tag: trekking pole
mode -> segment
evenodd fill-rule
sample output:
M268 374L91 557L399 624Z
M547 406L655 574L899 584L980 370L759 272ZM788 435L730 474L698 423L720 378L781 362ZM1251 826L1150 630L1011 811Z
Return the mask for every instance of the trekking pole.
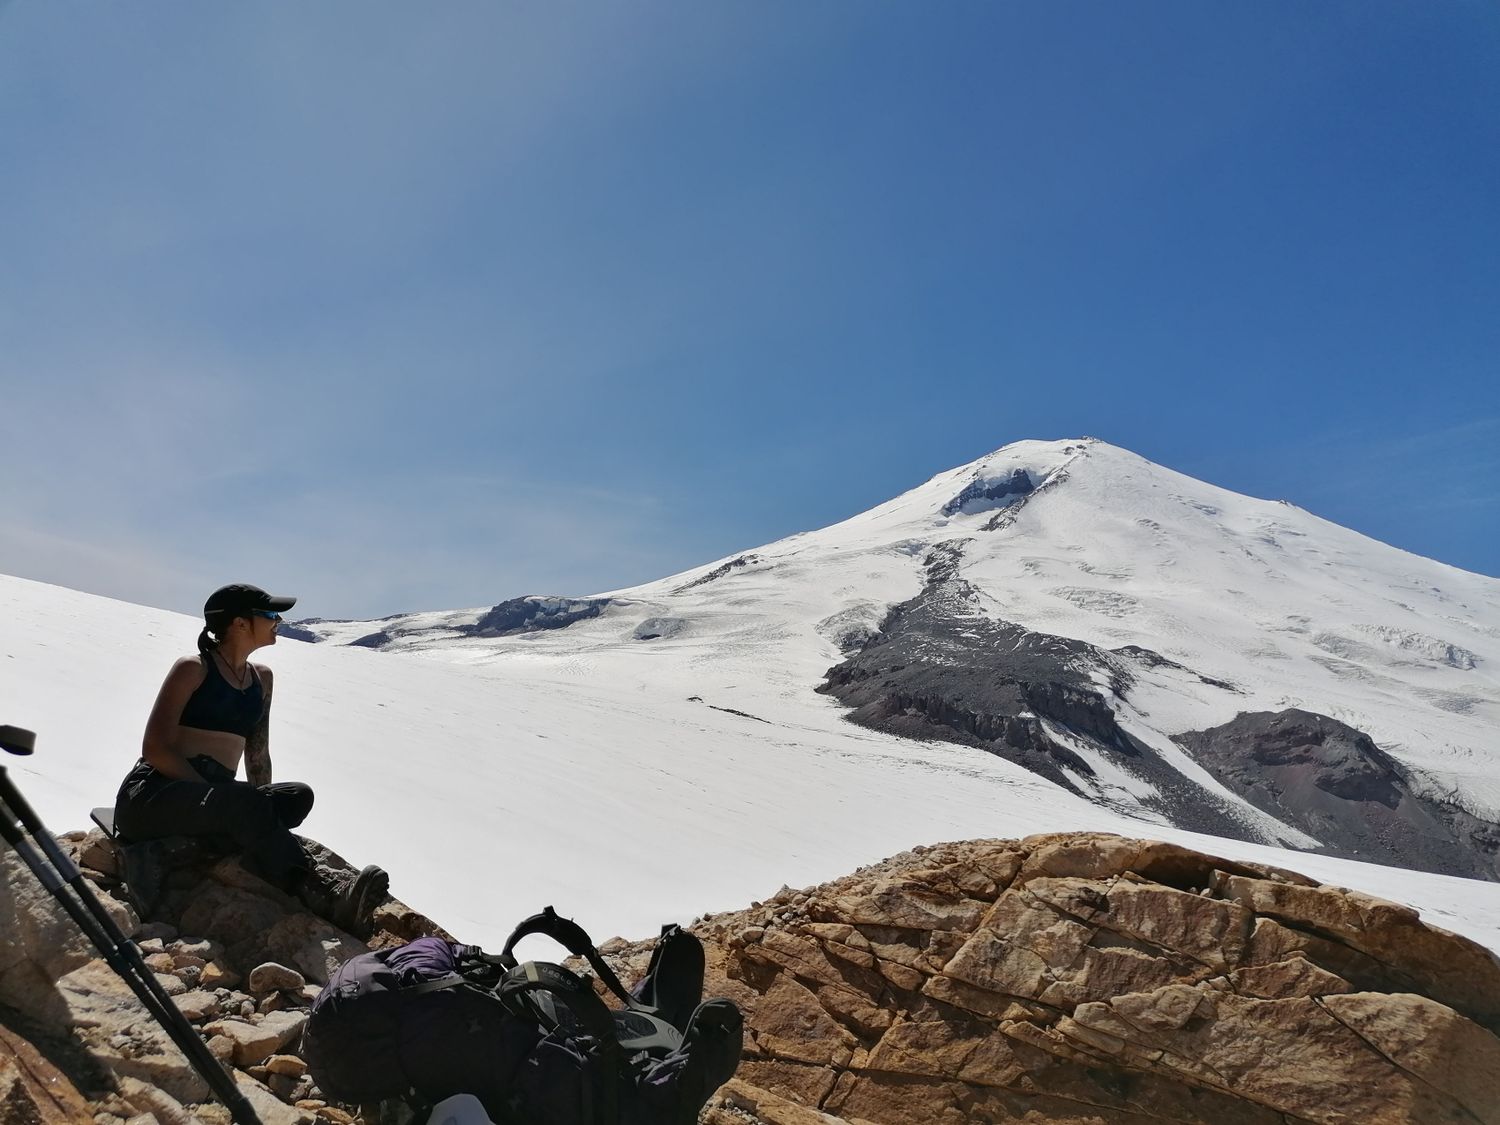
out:
M85 882L81 872L61 848L0 765L0 836L11 846L119 976L125 981L150 1014L163 1028L229 1111L237 1125L262 1125L253 1107L156 979L137 946L121 930ZM0 726L0 749L24 756L34 751L35 734L17 727ZM25 838L28 832L36 846Z

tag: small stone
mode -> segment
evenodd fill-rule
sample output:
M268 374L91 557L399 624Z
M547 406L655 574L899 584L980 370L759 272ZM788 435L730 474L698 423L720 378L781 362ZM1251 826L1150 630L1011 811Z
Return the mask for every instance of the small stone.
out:
M247 1018L256 1013L256 1002L248 998L241 1002L239 1009L240 1015Z
M218 1014L220 1002L219 998L213 993L200 990L193 990L173 998L176 1006L190 1022L198 1022Z
M210 961L203 967L199 980L200 985L204 987L225 988L232 988L240 983L242 979L241 975L217 961Z
M245 1072L258 1081L264 1082L270 1073L267 1067L263 1065L256 1065L245 1068Z
M205 1032L211 1035L223 1035L234 1041L234 1062L237 1067L245 1068L260 1065L273 1054L284 1053L283 1049L299 1037L307 1021L307 1015L299 1013L278 1012L262 1017L260 1023L249 1023L241 1020L225 1019L206 1025Z
M268 962L260 965L251 971L247 988L253 995L260 996L277 991L297 991L304 987L306 981L301 973L274 962Z
M139 943L155 940L165 942L175 941L178 936L178 930L171 925L163 922L151 922L137 927L132 936Z
M154 976L169 997L181 995L188 991L188 985L173 974L157 972Z
M299 1077L306 1073L306 1065L300 1058L294 1055L281 1054L269 1057L264 1064L269 1073Z
M293 1100L301 1079L297 1077L281 1074L271 1073L265 1080L267 1086L279 1099L289 1102Z
M198 966L188 965L190 966L179 967L173 975L184 982L189 988L196 988L201 980L201 970Z
M148 957L165 952L163 939L159 938L152 938L144 940L140 940L135 943L144 957Z
M257 1014L265 1014L284 1010L292 1006L286 995L280 992L272 992L262 998L257 1005Z
M174 955L189 956L196 956L203 962L214 960L222 956L225 948L218 942L207 938L184 936L174 943L171 951Z
M165 952L157 952L144 957L147 967L157 974L164 974L171 973L175 966L172 956Z
M318 1121L330 1125L355 1125L355 1118L345 1111L332 1106L325 1106L315 1111Z
M160 1125L155 1115L148 1112L144 1112L131 1117L126 1121L125 1125Z
M234 1053L235 1040L223 1035L215 1035L209 1039L207 1045L211 1054L221 1062L227 1063L232 1061Z
M179 970L190 967L201 968L208 963L206 959L193 953L178 952L172 954L175 969Z
M200 1106L194 1111L194 1115L202 1125L233 1125L232 1116L227 1108L217 1103L208 1103Z
M321 993L321 988L316 985L310 984L305 986L298 992L297 997L300 1003L304 1006L309 1006L315 1001Z

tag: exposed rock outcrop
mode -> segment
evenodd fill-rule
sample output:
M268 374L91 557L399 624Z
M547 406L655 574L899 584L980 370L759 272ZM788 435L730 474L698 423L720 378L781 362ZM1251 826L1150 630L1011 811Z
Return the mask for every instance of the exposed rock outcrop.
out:
M1251 824L1254 814L1189 777L1121 726L1111 701L1126 697L1145 650L1110 652L1080 640L1043 633L991 617L981 594L959 576L964 542L950 541L935 546L926 559L927 582L921 594L893 608L867 643L828 670L819 690L850 706L850 721L906 737L941 738L975 746L1015 763L1072 792L1105 803L1143 804L1178 827L1274 844L1284 842L1273 819ZM1102 775L1132 774L1151 797L1124 796ZM1098 771L1088 758L1108 759L1110 769ZM1305 839L1288 829L1286 837Z
M711 994L731 996L747 1013L747 1054L739 1073L705 1109L704 1125L892 1125L1026 1121L1078 1125L1240 1125L1437 1123L1500 1125L1500 961L1482 946L1423 923L1413 910L1268 867L1216 858L1171 845L1092 833L924 846L821 887L783 891L744 911L700 920ZM161 917L143 924L122 906L122 921L213 1053L231 1067L267 1125L374 1125L392 1120L389 1107L337 1106L319 1096L295 1051L306 1008L334 964L365 948L225 860L176 880ZM98 1125L228 1125L228 1120L163 1034L14 862L0 852L0 911L16 923L0 935L0 1003L23 1012L21 1033L0 1031L0 1120L44 1124L92 1120ZM438 927L393 900L379 911L373 945L396 944ZM610 941L604 950L627 980L644 972L653 944ZM101 840L79 833L63 838L75 855L109 866ZM63 1034L70 1052L33 1047ZM112 876L91 869L108 902Z
M782 893L747 912L706 920L712 990L723 990L747 1010L748 1058L706 1119L714 1125L1027 1121L1133 1125L1164 1121L1226 1125L1500 1121L1500 961L1475 943L1423 924L1412 910L1270 868L1215 859L1177 847L1100 835L1069 835L924 847L826 886Z
M880 625L826 673L818 690L848 705L850 721L906 737L941 738L982 748L1097 803L1145 810L1189 830L1465 877L1500 880L1500 825L1429 795L1363 732L1313 712L1247 713L1220 727L1176 735L1176 741L1245 805L1185 774L1171 758L1127 731L1118 717L1144 673L1167 668L1225 692L1238 693L1236 685L1203 675L1136 644L1108 650L1078 639L1044 633L994 617L994 604L961 577L966 539L937 543L925 559L926 581L919 595L892 608ZM1123 793L1109 779L1123 772L1137 782Z
M242 869L235 860L204 856L175 870L155 914L143 922L121 896L113 847L98 831L60 838L124 933L133 937L167 995L234 1074L265 1125L350 1125L354 1113L321 1100L295 1053L310 1003L335 967L354 954L442 930L394 898L375 911L375 932L367 943L308 913L300 904ZM98 1125L229 1125L227 1110L209 1101L208 1086L124 983L11 850L0 855L0 991L0 1120L9 1125L94 1121ZM308 842L320 868L348 872L350 866L332 852Z
M1400 762L1377 746L1368 735L1333 718L1298 709L1275 712L1247 712L1216 728L1179 735L1176 739L1220 781L1259 808L1317 838L1336 843L1336 853L1380 863L1494 881L1500 879L1500 828L1450 803L1421 794Z
M497 604L472 625L460 631L474 636L492 638L522 633L562 628L579 621L599 616L613 602L606 598L571 598L530 595L513 599Z

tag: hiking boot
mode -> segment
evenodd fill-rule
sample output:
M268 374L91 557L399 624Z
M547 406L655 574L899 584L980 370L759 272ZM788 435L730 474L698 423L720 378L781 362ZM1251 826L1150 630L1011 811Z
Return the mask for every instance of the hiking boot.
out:
M147 920L160 901L165 885L167 873L167 846L165 840L147 840L119 845L125 892L141 921Z
M296 896L314 913L360 939L368 938L373 931L373 913L388 895L389 876L381 867L370 865L354 876L342 872L334 873L317 867L306 871L295 889Z
M348 923L344 928L361 939L368 938L374 931L374 913L389 897L389 875L382 867L369 865L362 869L352 882L345 900L346 918Z

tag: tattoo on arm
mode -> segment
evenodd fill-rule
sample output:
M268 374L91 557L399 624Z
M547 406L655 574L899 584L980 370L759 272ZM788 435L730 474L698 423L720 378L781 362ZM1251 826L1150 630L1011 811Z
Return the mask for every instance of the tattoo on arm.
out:
M250 783L257 786L270 784L272 780L272 766L269 750L269 737L270 685L267 683L265 705L260 719L247 737L244 756L246 776Z

